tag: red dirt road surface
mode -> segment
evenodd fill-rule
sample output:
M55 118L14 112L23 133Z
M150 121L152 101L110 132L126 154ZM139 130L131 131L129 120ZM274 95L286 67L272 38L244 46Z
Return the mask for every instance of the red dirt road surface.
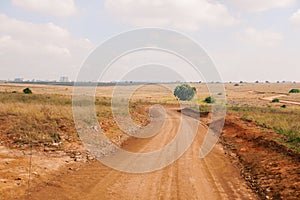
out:
M196 137L190 148L185 152L181 158L163 169L154 172L141 174L130 174L114 170L104 165L97 161L90 163L86 163L75 169L62 169L57 176L49 177L47 182L38 184L30 189L30 195L23 197L19 199L32 199L34 200L47 199L131 199L203 199L207 200L214 199L257 199L257 197L246 184L240 175L239 170L231 164L229 159L225 155L221 144L217 144L211 153L203 159L199 159L199 151L207 130L205 125L200 124ZM146 152L158 149L169 143L172 138L176 135L180 122L180 113L168 108L166 122L160 133L153 137L148 139L133 139L127 142L122 148L135 152ZM188 122L196 121L192 117L182 116Z

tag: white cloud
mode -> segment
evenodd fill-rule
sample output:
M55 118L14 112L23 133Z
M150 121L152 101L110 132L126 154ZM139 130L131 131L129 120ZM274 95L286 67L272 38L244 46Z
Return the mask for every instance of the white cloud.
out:
M233 5L240 9L244 11L256 12L260 12L275 8L284 8L292 6L298 1L296 0L229 0Z
M50 15L57 16L68 16L72 15L76 13L76 7L74 1L75 0L12 0L13 5L20 7L29 11L32 11Z
M159 26L183 29L192 30L196 30L203 26L223 26L235 24L237 21L229 12L225 6L215 1L201 0L153 0L149 1L145 0L105 0L105 9L123 21L135 26Z
M299 24L300 26L300 9L292 15L290 19L292 23L297 24Z
M264 47L264 46L271 47L279 45L282 40L283 40L283 36L279 33L271 31L265 30L257 30L253 28L248 28L243 31L239 33L238 34L237 36L240 41L247 43L251 45L257 46Z
M52 23L40 24L36 24L11 18L3 14L0 14L0 72L5 67L9 67L11 72L24 72L19 75L31 77L38 76L38 73L35 76L34 72L38 72L46 77L49 71L57 76L58 71L64 71L66 75L69 70L73 70L70 74L74 75L75 71L80 65L93 46L89 40L81 38L73 38L71 34L67 30ZM30 73L26 72L26 66L33 70ZM17 76L16 74L12 74L12 76Z

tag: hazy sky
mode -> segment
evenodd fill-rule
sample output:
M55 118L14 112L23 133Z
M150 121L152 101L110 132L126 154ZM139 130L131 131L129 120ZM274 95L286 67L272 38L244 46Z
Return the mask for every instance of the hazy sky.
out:
M199 42L206 50L215 63L224 81L246 81L265 80L274 81L281 80L300 81L300 1L296 0L102 0L1 0L0 5L0 80L12 80L16 77L56 80L64 74L74 80L83 61L95 47L112 36L124 31L145 26L169 28L183 33Z

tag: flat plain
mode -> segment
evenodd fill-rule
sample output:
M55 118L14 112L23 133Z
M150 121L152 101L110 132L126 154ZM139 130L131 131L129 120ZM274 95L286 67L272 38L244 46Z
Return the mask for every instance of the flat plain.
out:
M200 106L200 117L181 114L179 102L173 95L173 89L179 84L151 84L140 86L130 99L129 110L134 123L142 127L151 123L148 111L151 106L157 104L163 106L167 114L166 123L160 132L153 137L146 139L135 138L123 132L114 119L111 109L111 100L114 94L114 86L98 86L95 95L96 114L103 133L116 145L129 151L142 153L159 149L171 142L180 127L180 120L185 120L185 124L192 124L196 120L199 125L197 136L189 149L176 161L165 168L151 173L141 174L130 174L114 170L102 164L89 152L85 148L76 131L72 111L72 86L63 86L1 83L0 91L0 199L156 199L296 199L300 199L300 153L300 95L288 93L292 88L300 88L300 83L224 83L225 94L213 94L226 96L227 114L222 135L212 152L204 159L199 159L198 153L211 121L210 105L203 100L210 95L206 84L190 84L197 88L197 94L191 102L181 102L184 107L192 103ZM22 90L28 86L33 94L23 94ZM137 87L132 85L120 86L125 90ZM280 102L272 102L277 97Z

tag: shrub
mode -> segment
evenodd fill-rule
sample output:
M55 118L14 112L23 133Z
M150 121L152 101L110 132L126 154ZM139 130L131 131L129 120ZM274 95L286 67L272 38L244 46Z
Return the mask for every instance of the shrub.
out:
M188 101L192 99L193 99L193 98L196 93L196 89L195 87L191 87L191 86L187 84L183 84L181 85L176 87L174 91L174 95L180 99L180 100L184 101Z
M216 101L213 97L209 96L210 97L205 98L204 102L209 103L215 103Z
M23 93L28 94L32 94L32 90L31 92L30 88L25 88L23 91Z
M300 90L298 89L292 89L288 92L291 93L300 93Z
M274 103L279 102L281 101L277 98L276 98L271 101Z
M53 132L52 134L51 132L51 136L54 142L57 143L61 141L61 137L59 133L57 133Z
M286 105L282 105L281 108L286 108Z
M233 85L235 86L239 86L239 84L237 83L235 84Z

